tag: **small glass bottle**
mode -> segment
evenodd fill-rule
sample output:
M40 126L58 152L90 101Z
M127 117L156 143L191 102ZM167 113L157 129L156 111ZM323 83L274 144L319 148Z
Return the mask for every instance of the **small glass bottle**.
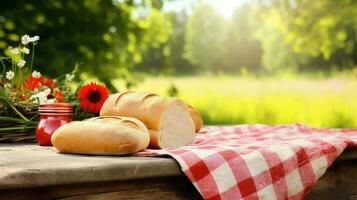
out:
M72 104L66 103L50 103L46 104L42 104L39 106L40 120L36 129L36 135L37 143L42 146L52 146L51 140L51 136L54 131L62 125L71 122L72 120L73 107Z

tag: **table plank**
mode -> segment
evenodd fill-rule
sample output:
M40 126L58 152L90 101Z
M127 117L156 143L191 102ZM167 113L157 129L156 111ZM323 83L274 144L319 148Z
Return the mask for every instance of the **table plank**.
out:
M0 199L23 200L53 199L70 200L84 199L88 200L117 199L163 199L168 200L172 199L179 200L189 200L193 199L198 200L202 199L199 193L185 176L177 176L171 177L150 178L118 181L94 183L72 184L53 186L49 186L32 188L18 189L0 190Z
M38 187L43 186L67 184L86 183L146 178L155 177L180 176L183 175L177 162L173 158L155 157L101 156L75 155L57 153L53 147L43 147L33 144L0 144L0 189Z

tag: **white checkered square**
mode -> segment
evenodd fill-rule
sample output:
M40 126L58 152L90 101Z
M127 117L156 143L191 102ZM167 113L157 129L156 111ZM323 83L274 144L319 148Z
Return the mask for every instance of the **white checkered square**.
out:
M255 176L269 169L269 167L267 164L265 159L262 154L258 151L254 151L245 155L242 155L242 157L245 161L248 168L252 176Z
M287 147L285 147L273 146L269 148L271 151L276 153L282 162L283 161L284 161L290 158L295 155L295 153L291 148Z
M262 189L257 192L259 200L260 199L275 200L277 199L275 193L275 191L273 185L270 185Z
M300 192L304 189L299 172L299 169L295 169L285 177L287 186L288 194L290 196L294 195Z
M316 179L320 178L326 170L328 166L328 164L327 160L325 156L321 156L320 158L315 159L311 161L311 165L315 175Z
M200 149L199 149L191 149L190 151L196 154L199 158L204 159L214 154L217 154L217 150Z
M310 142L305 139L296 139L290 142L292 143L289 144L296 145L304 147L309 147L314 145L314 144Z
M224 164L217 168L213 171L211 173L216 182L218 189L220 192L221 193L226 191L233 186L237 184L237 182L233 173L232 172L230 167L226 161Z

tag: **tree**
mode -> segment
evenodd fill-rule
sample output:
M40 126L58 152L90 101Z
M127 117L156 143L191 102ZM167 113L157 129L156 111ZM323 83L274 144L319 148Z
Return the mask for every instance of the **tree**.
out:
M282 30L286 35L286 42L291 45L294 53L303 54L317 58L321 56L324 60L328 61L332 64L345 65L353 66L357 61L357 5L357 1L353 0L343 0L339 1L333 0L319 0L311 1L307 0L291 1L286 1L275 0L271 1L261 1L261 12L275 10L282 19Z
M166 30L166 34L162 35L161 41L152 44L148 46L141 47L142 62L136 64L135 69L147 72L149 71L154 72L161 72L167 70L167 58L170 53L167 46L168 41L171 37L172 33L172 25L170 20L166 16L162 14L155 10L150 18L151 28L151 38L148 38L148 43L151 40L155 41L156 34L161 34L159 33Z
M191 72L198 68L194 68L192 64L186 59L183 57L184 51L185 38L186 28L186 24L188 16L187 16L186 12L182 11L180 12L175 12L167 13L167 16L170 20L173 26L173 32L171 37L169 41L168 42L168 46L170 53L167 59L167 63L170 68L176 71L183 72Z
M65 1L55 0L51 1L41 0L33 0L27 1L13 0L2 2L0 9L0 48L5 53L6 45L16 45L23 34L40 35L41 41L36 50L38 56L35 61L36 68L47 74L54 76L62 74L71 70L75 62L83 63L82 70L96 76L102 81L113 88L110 80L119 76L124 77L130 76L130 69L142 60L141 56L144 50L152 46L157 46L166 42L171 31L167 21L162 16L159 10L162 6L162 0L148 0L134 1L130 0L98 1Z
M188 60L193 64L198 66L202 69L207 69L209 70L214 69L224 53L225 49L224 43L226 40L227 33L225 20L219 15L215 12L211 5L207 4L202 4L200 3L193 8L192 15L188 17L186 27L185 38L184 53L184 57Z
M283 29L283 20L279 14L275 10L271 10L269 13L265 13L264 17L260 19L260 24L259 28L254 32L255 36L260 42L264 53L262 56L262 63L265 69L266 69L270 72L278 71L284 69L290 69L297 70L301 64L305 63L308 59L310 57L301 53L295 53L292 48L292 45L287 42L287 33Z
M246 67L251 70L257 70L262 66L261 61L262 53L261 44L254 35L256 30L260 28L260 24L254 14L254 7L250 4L246 3L236 9L232 17L232 20L230 28L229 37L227 38L226 45L227 49L225 57L226 59L225 68L231 71L234 70L241 69L242 67Z

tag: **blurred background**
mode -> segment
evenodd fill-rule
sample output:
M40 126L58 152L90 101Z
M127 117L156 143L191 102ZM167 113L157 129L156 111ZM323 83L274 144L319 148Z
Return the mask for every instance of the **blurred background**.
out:
M153 92L163 95L178 96L199 109L206 124L228 124L255 123L274 124L299 122L318 127L357 127L357 1L353 0L214 0L50 0L13 0L0 2L0 56L8 54L7 45L17 46L23 34L40 35L40 41L36 48L35 69L52 78L71 71L76 62L81 63L80 74L76 79L88 82L94 80L104 83L114 92L127 90Z

